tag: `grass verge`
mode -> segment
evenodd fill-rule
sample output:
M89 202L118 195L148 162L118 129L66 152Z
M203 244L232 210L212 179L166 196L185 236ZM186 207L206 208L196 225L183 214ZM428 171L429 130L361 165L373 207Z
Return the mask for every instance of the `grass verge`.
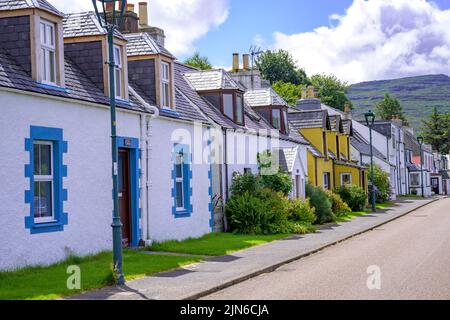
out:
M159 243L154 243L150 249L151 251L177 253L212 256L220 256L229 254L233 252L248 248L253 246L260 245L288 237L289 235L284 234L274 235L244 235L228 233L212 233L199 238L182 241L170 241Z
M367 214L372 213L372 211L368 209L367 210L359 212L353 212L348 214L344 216L337 217L336 222L344 222L349 221L357 217L359 217ZM377 210L384 210L389 208L395 205L395 203L393 202L387 202L385 203L381 203L376 205Z
M22 269L15 271L0 273L0 300L21 300L25 299L42 300L56 299L62 297L77 294L86 291L114 284L114 280L112 271L112 253L106 252L97 255L81 258L74 257L58 264L46 267L35 267ZM124 250L123 255L123 269L126 279L131 280L160 272L172 270L190 264L201 261L201 258L193 257L162 256L158 255L150 255L137 251ZM70 274L67 274L67 268L73 265L80 267L81 273L81 290L71 290L67 288L67 281Z

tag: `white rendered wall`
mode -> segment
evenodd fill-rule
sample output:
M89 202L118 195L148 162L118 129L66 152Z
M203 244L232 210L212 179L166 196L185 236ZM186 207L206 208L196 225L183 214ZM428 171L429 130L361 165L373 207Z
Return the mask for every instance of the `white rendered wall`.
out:
M2 136L0 143L2 154L0 170L0 235L0 270L39 264L50 264L63 259L69 254L84 255L112 249L111 236L112 196L111 159L109 109L101 108L60 101L49 98L0 91L0 125ZM29 152L25 151L25 139L30 137L30 125L59 128L63 130L63 139L68 142L68 153L63 155L63 163L68 169L68 177L63 179L63 188L68 190L68 200L63 203L63 210L68 213L68 225L64 226L64 231L52 233L32 234L25 227L24 218L30 215L30 205L24 202L24 192L30 188L29 179L24 176L24 166L29 163ZM139 138L139 116L118 111L118 132L120 136Z
M182 218L175 218L172 212L174 201L172 194L174 183L172 179L173 161L172 151L175 142L190 145L190 152L195 153L200 148L204 152L208 151L207 142L208 136L206 128L200 128L200 135L204 135L199 140L198 135L194 135L194 125L187 123L169 120L159 116L150 122L150 133L149 142L151 146L150 152L148 177L149 181L149 193L148 222L150 239L145 239L159 242L169 240L183 240L190 237L199 237L212 232L210 222L212 217L209 209L210 199L209 189L210 185L209 172L210 166L206 159L200 160L194 157L192 167L192 189L191 201L193 205L193 211L190 217ZM184 136L183 140L177 140L178 136Z

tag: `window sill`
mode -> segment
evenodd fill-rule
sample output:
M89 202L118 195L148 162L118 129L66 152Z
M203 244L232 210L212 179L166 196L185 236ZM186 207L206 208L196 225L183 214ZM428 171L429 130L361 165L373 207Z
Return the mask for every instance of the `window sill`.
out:
M179 210L181 211L176 211L174 215L176 219L181 218L187 218L191 217L192 213L191 211L187 210Z
M64 226L66 224L61 221L57 221L43 222L40 223L35 221L33 217L33 219L27 219L30 217L26 217L26 224L28 225L28 229L30 230L31 234L40 234L45 233L60 232L64 231ZM27 223L31 220L31 224Z
M56 84L42 83L37 83L38 87L42 88L43 89L52 90L65 93L69 93L69 90L65 88L61 87Z

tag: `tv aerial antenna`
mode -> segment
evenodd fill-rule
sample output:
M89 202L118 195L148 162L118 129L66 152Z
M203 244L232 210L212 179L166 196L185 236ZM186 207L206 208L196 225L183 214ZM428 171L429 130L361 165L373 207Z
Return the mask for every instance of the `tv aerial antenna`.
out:
M264 52L261 47L252 45L249 50L251 57L251 82L252 90L254 90L254 65L256 60L260 55L264 53Z

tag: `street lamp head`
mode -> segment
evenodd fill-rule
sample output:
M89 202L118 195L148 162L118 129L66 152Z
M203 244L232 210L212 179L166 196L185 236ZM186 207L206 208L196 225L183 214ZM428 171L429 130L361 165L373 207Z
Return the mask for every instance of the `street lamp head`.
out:
M127 3L127 0L92 0L93 5L98 19L103 28L107 29L110 28L115 28L121 25L123 17ZM103 17L101 17L97 3L99 2L103 10Z
M421 147L424 143L424 138L422 136L418 136L420 137L417 137L417 140L420 146L421 144Z
M374 125L375 119L375 115L370 109L369 112L365 114L365 118L367 126L372 127Z

